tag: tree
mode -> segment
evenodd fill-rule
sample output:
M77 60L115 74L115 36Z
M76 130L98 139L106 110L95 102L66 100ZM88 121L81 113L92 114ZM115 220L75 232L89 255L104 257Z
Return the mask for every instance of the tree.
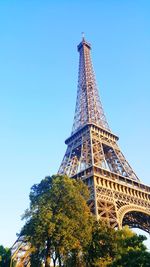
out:
M115 237L116 231L110 227L108 225L105 221L95 221L93 224L92 232L92 236L91 240L88 245L87 248L85 255L86 266L88 267L99 266L103 267L108 266L109 263L111 263L115 255L116 251L116 244Z
M146 237L142 235L138 235L133 232L126 226L122 230L116 231L117 252L116 256L113 261L110 265L110 267L149 267L150 265L150 254L147 250L146 246L143 243L144 240L146 240Z
M103 221L98 221L100 222L95 221L93 225L92 236L91 240L88 245L86 250L85 257L86 267L94 267L98 266L101 267L137 267L150 267L150 254L147 249L143 242L147 238L139 234L139 236L129 229L129 227L127 226L120 230L116 230L111 228Z
M20 235L24 237L35 249L36 258L45 261L45 267L50 266L51 259L53 258L54 266L56 265L56 259L59 263L59 266L69 258L71 253L76 252L77 257L81 259L82 252L87 245L91 237L92 217L89 208L86 203L89 197L89 193L87 187L83 182L71 179L66 176L58 176L47 177L38 184L34 185L31 189L30 198L30 208L25 213L23 217L26 221L24 226L21 231ZM32 256L32 262L33 260L33 254Z
M9 267L10 266L11 252L9 248L4 248L1 244L0 246L0 267Z

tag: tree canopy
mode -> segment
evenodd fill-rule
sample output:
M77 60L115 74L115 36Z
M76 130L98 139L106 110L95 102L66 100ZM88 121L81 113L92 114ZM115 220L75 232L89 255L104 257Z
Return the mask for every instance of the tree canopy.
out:
M11 252L9 248L5 248L4 246L0 245L0 267L9 267L10 265Z
M56 260L59 262L59 266L62 266L62 262L65 262L71 252L76 251L77 255L88 243L91 235L92 223L92 217L89 208L86 203L89 197L89 194L86 186L82 182L71 179L66 176L58 176L47 177L38 184L34 185L31 189L30 198L30 208L25 213L23 217L26 221L21 233L35 248L35 252L38 262L40 259L45 261L45 267L49 266L52 257L55 266Z
M146 238L145 236L136 234L127 226L120 230L113 229L108 226L103 221L95 222L93 225L92 238L88 245L86 252L86 256L85 260L86 264L85 267L92 267L96 266L103 267L142 267L146 267L150 266L150 254L147 249L143 242Z

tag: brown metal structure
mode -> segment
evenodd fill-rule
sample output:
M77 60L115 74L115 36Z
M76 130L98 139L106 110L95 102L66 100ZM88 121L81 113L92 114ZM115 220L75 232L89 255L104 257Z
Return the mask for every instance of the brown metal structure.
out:
M119 138L114 134L111 131L107 122L99 96L90 54L91 46L84 38L78 46L79 58L79 65L78 84L76 105L73 126L71 135L65 142L67 146L67 149L59 170L59 174L66 174L73 178L81 179L89 186L91 194L89 202L92 210L96 214L97 219L101 218L107 221L111 226L120 228L124 225L142 229L150 233L150 187L143 184L139 179L131 167L122 153L117 143Z
M30 257L33 250L31 247L30 243L25 240L24 239L24 238L19 237L14 244L11 249L12 256L11 257L10 267L29 267L31 266L30 261Z

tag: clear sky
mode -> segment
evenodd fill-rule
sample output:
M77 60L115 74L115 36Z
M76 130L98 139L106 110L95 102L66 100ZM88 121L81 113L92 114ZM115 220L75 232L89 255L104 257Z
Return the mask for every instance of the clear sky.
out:
M149 184L150 174L150 159L149 155L150 147L150 73L150 1L128 0L88 0L46 0L0 0L0 7L0 215L0 244L11 246L16 238L16 234L22 226L21 216L30 203L28 198L31 186L35 183L39 183L41 179L48 175L55 174L58 169L65 152L66 147L63 141L70 135L73 121L76 97L78 65L78 55L76 47L81 40L81 32L85 31L86 39L92 44L92 58L101 98L107 118L112 131L120 137L119 144L129 162L143 183Z

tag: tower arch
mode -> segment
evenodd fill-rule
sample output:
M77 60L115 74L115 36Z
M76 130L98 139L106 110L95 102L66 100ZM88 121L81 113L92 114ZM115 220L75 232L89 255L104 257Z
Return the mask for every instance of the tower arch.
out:
M126 225L127 225L132 228L137 228L142 230L150 234L150 210L143 208L145 207L140 207L136 205L126 205L122 207L121 207L118 213L119 215L119 220L120 226L121 228Z

